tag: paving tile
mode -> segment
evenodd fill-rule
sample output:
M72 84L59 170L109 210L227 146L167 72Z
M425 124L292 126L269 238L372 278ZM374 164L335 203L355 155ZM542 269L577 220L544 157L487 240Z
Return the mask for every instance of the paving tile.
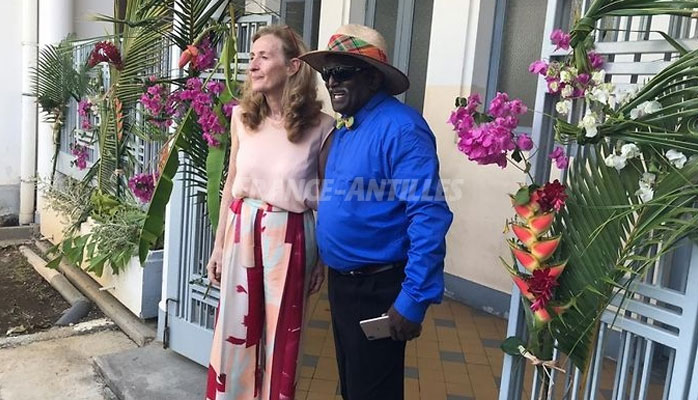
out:
M327 394L335 395L337 391L338 382L329 380L319 379L313 379L310 384L309 399L311 394L322 394L329 395Z
M318 360L314 376L312 377L315 379L320 379L333 380L337 381L339 379L338 374L338 369L337 364L335 358L325 357L320 357Z
M488 339L484 338L486 339L481 339L482 344L484 347L493 348L499 348L502 342L501 340L495 339Z
M475 400L475 398L468 396L453 395L447 393L447 395L446 400Z
M313 355L305 354L303 355L302 366L304 366L314 368L317 366L318 361L318 357Z
M465 358L463 354L463 353L458 352L440 351L440 358L442 361L446 361L457 362L465 364Z
M405 378L418 379L419 379L419 369L415 367L410 367L406 366L405 368L404 375L405 373Z
M467 374L465 378L457 382L446 382L446 388L447 394L467 397L474 396L473 390L469 379Z
M331 323L327 320L321 320L313 319L308 322L308 327L326 330L329 328L330 324Z
M328 301L328 294L326 293L320 293L319 295L319 299Z
M454 320L436 318L432 321L434 321L434 325L438 327L443 327L454 328L456 327L455 322Z

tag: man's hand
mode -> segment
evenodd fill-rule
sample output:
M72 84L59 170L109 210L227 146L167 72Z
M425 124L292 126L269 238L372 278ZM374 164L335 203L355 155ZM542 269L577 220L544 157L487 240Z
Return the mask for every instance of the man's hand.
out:
M325 278L325 270L326 266L319 258L311 273L310 277L308 294L311 295L317 293L321 288Z
M421 324L410 321L395 310L394 306L391 306L387 313L389 320L390 331L392 339L398 341L408 341L420 336L422 328Z
M207 270L208 278L211 282L220 286L220 282L222 270L222 249L214 248L206 268Z

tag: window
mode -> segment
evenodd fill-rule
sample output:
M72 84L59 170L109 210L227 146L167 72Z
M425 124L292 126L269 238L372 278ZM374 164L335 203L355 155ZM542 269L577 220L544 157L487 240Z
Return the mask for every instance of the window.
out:
M318 49L318 35L319 19L321 0L281 0L281 20L288 25L302 36L305 43L312 49Z
M528 66L534 61L540 58L547 4L547 0L528 0L524 2L511 0L497 0L493 33L490 69L488 79L486 101L491 100L497 92L506 92L514 98L519 98L532 110L535 104L537 84L537 78L528 72ZM529 112L521 117L520 127L532 127L533 114ZM520 38L529 38L521 41Z
M410 88L405 94L397 96L406 103L421 112L423 108L427 64L429 48L433 6L433 0L367 0L366 5L366 25L373 27L383 35L388 47L388 56L392 64L407 74L410 81Z

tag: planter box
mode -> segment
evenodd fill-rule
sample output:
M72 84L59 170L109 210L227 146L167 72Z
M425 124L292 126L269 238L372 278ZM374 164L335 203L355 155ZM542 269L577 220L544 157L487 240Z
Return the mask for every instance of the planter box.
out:
M142 268L138 257L132 257L129 263L118 275L114 275L110 267L105 265L102 277L98 277L88 271L89 276L102 286L102 290L107 291L139 318L153 318L158 316L158 303L161 297L162 279L163 249L150 252ZM67 225L66 218L52 210L45 209L41 211L41 225L40 230L41 234L55 244L63 240L63 230ZM80 234L89 233L95 223L91 218L80 226Z

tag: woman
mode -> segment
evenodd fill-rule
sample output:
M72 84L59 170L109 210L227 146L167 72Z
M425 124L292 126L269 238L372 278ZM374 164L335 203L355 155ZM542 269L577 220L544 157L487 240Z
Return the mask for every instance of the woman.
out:
M209 279L220 284L221 294L209 368L207 400L293 399L297 372L305 301L308 295L318 291L324 279L324 266L319 262L315 242L313 208L317 194L318 164L321 145L332 129L334 120L320 111L322 105L317 99L315 75L312 69L297 58L306 51L300 37L288 27L271 26L260 29L253 38L248 74L240 105L234 109L231 121L231 152L228 177L225 184L215 245L207 268Z

